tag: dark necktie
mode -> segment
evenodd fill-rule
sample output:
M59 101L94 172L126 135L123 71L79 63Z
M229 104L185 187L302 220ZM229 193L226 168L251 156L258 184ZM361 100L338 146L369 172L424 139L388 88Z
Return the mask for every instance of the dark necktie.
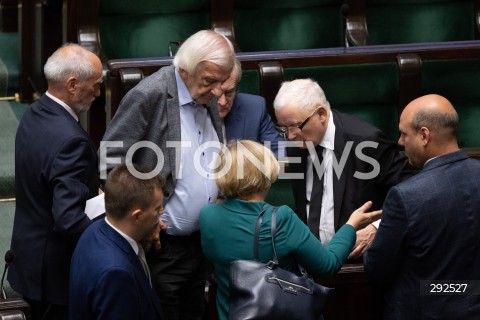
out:
M312 189L310 200L309 215L307 223L312 233L319 239L319 229L320 217L322 206L323 186L323 182L324 172L317 172L312 160L313 171L312 172L313 176ZM323 161L323 147L317 146L315 149L317 153L318 161L320 165ZM318 176L321 175L321 178Z
M150 286L152 286L151 279L151 277L146 259L146 256L143 248L140 244L139 246L139 250L138 254L137 254L139 258L143 268L145 272L147 277L150 284Z

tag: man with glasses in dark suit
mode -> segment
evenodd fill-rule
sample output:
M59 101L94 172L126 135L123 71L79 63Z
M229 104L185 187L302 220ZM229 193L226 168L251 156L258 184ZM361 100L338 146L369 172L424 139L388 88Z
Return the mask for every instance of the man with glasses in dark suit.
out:
M300 79L283 83L274 101L275 112L278 123L277 129L285 134L294 146L286 148L289 159L288 174L301 174L301 177L291 179L297 214L309 226L311 230L324 244L328 243L336 231L346 222L353 211L367 201L373 201L372 210L381 209L387 190L413 173L408 168L408 161L395 142L388 140L382 131L361 119L331 109L328 101L319 84L310 79ZM358 258L365 252L375 235L378 225L372 224L357 232L357 242L349 257L353 259Z

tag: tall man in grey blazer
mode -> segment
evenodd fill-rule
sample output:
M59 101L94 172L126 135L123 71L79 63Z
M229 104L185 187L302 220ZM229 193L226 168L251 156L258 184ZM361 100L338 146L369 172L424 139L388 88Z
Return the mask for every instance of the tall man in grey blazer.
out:
M147 256L154 286L160 299L166 320L201 319L204 305L203 297L207 272L207 264L201 248L198 220L200 208L217 200L217 191L211 166L215 159L216 150L203 146L219 144L223 139L216 98L222 94L221 84L228 78L233 67L234 57L234 48L227 38L213 31L202 30L189 37L179 49L171 66L165 67L143 80L124 97L104 136L100 152L100 162L130 161L157 169L165 179L165 212L162 216L168 227L160 236L161 249L153 251ZM120 143L121 147L108 147L109 143Z
M31 307L32 320L43 319L68 319L68 279L70 267L70 260L80 235L92 223L84 211L87 200L97 195L99 186L97 152L88 135L77 122L80 113L88 110L93 100L100 95L100 85L102 81L102 66L98 57L89 51L77 45L70 44L62 47L55 51L45 64L44 71L48 84L48 91L26 111L19 125L16 136L15 159L15 172L16 206L11 246L15 254L15 258L9 270L8 279L14 290L22 294Z
M399 126L400 134L399 144L405 147L405 152L412 165L423 169L415 176L392 188L386 198L383 209L383 217L372 245L364 256L365 271L369 279L385 288L385 304L384 319L443 319L447 320L478 319L480 314L480 294L478 288L480 272L480 161L470 158L460 150L457 143L458 115L449 101L440 95L426 95L411 102L402 113ZM478 290L471 291L474 281Z

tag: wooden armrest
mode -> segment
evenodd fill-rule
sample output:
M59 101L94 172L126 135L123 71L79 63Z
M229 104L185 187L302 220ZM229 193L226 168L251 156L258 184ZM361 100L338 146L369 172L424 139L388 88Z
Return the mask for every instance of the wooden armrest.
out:
M28 303L24 300L20 298L8 298L5 300L1 300L0 311L0 319L30 319L30 307Z
M345 47L356 46L364 46L369 45L369 37L366 18L365 11L365 4L364 0L348 0L343 4L341 8L342 12L345 22Z
M269 113L271 117L273 122L276 123L276 118L275 113L273 107L273 103L277 93L283 80L283 68L281 64L277 61L268 61L266 62L260 62L258 65L259 70L261 79L260 80L260 95L264 97L266 101L266 106Z
M107 123L111 120L115 114L121 101L125 94L137 84L144 78L144 74L141 69L137 68L126 68L117 70L117 75L113 77L110 71L108 78L107 76L109 89L107 93Z
M77 37L78 44L85 48L94 53L99 57L102 62L105 71L107 68L107 58L105 54L101 48L100 43L99 33L98 26L91 25L87 26L79 26Z
M415 53L404 53L396 55L399 71L399 97L398 106L399 104L398 114L400 115L406 105L416 98L421 97L421 89L422 85L421 78L421 71L422 63L421 59L419 55Z
M462 149L466 154L475 159L480 160L480 147L472 147L470 148L464 148Z
M236 42L233 23L234 7L233 0L211 0L211 28L212 30L225 36L231 41L234 46L235 52L239 52L240 50Z

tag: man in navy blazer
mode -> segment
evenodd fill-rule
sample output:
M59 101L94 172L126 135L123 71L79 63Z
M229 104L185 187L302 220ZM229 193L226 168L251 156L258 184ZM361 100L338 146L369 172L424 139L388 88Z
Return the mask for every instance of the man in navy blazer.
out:
M70 276L70 320L93 320L129 320L162 319L160 303L155 291L152 287L144 251L140 242L155 233L160 223L159 217L163 212L163 203L162 182L159 176L148 178L145 174L151 170L136 166L129 167L121 164L110 172L105 184L105 200L106 218L95 222L83 233L73 255Z
M241 64L239 60L235 58L235 64L229 79L222 84L223 95L218 98L218 102L220 118L223 119L222 126L224 131L225 143L233 139L245 139L257 141L263 143L270 142L270 148L278 159L279 156L279 143L287 140L276 130L271 118L267 111L264 98L260 96L241 93L237 93L237 86L241 78ZM284 156L283 148L280 148L281 153L280 156Z
M48 84L48 91L26 111L20 122L16 136L15 161L15 171L16 207L11 245L15 258L9 269L8 280L13 289L23 295L31 307L32 319L67 319L68 278L72 253L81 234L91 223L84 211L87 200L97 195L99 186L97 157L96 150L88 135L78 123L79 113L88 110L94 98L100 96L100 85L102 81L102 65L97 56L80 46L71 44L59 48L46 62L44 71Z
M385 304L384 319L477 319L480 314L480 291L471 292L473 281L480 282L480 161L470 158L460 150L457 143L458 115L449 101L440 95L426 95L411 102L402 113L399 126L400 132L399 144L405 147L405 152L411 164L422 169L417 175L392 188L388 194L383 207L383 217L374 241L364 256L365 271L369 279L385 288ZM466 282L466 287L459 286Z

